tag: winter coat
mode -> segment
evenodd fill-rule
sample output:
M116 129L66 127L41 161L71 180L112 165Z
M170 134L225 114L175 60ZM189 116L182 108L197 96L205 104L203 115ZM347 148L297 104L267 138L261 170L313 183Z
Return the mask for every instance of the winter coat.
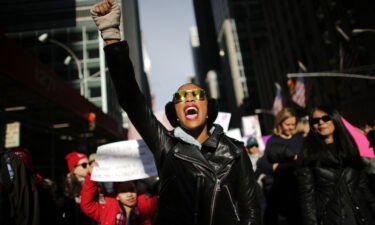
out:
M85 182L82 189L81 194L81 200L80 205L82 210L86 215L100 223L102 225L112 225L123 224L119 222L119 218L123 217L122 221L126 221L125 212L121 209L119 201L112 197L105 197L105 203L100 203L95 200L98 193L99 185L96 181L91 180L90 174L88 174L85 179ZM157 197L148 198L144 195L140 195L137 199L137 206L133 208L130 214L130 224L126 225L152 225L152 220L156 211L156 205Z
M105 46L106 57L111 77L117 93L120 104L127 113L131 121L137 129L150 149L153 153L158 169L161 185L158 204L158 212L154 224L169 225L177 224L182 225L191 225L195 224L204 225L221 224L225 225L244 224L259 224L259 208L256 195L254 176L250 160L243 148L243 143L238 142L226 136L220 126L216 126L212 129L210 138L200 146L194 138L183 132L182 128L169 132L163 126L154 116L151 109L147 104L137 85L134 75L133 67L129 59L128 46L124 41Z
M299 185L300 200L303 220L304 225L319 225L323 224L332 225L371 225L375 224L374 216L375 214L375 199L369 189L366 176L363 170L359 170L343 164L329 151L329 160L333 163L328 164L319 162L312 164L304 164L301 168L297 170Z
M274 220L276 220L278 213L284 216L290 225L301 225L300 210L298 206L297 181L295 174L296 164L295 155L299 154L302 148L303 140L302 134L295 134L289 139L285 139L279 136L273 135L268 141L264 155L270 164L279 163L278 168L272 173L273 179L272 185L268 191L267 196L268 203L267 208L265 221L268 225L272 214Z
M0 212L1 224L8 225L12 224L23 225L37 225L41 224L40 216L41 212L40 209L38 189L33 180L32 174L26 164L17 156L13 154L7 153L2 155L0 160L1 174L0 180L1 190L0 202L2 211Z

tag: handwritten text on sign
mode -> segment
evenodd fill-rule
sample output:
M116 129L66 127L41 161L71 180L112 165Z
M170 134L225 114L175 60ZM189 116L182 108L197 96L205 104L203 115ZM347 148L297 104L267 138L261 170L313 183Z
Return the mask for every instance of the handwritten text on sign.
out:
M149 149L143 140L131 140L129 141L124 141L103 145L98 148L97 153L96 160L99 166L94 168L91 178L93 180L103 182L115 182L142 179L154 176L157 176L157 172L153 156Z

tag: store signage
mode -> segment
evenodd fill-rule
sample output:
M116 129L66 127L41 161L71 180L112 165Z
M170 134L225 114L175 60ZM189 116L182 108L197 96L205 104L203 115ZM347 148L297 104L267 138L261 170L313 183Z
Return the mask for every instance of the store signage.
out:
M8 123L6 126L6 131L5 144L5 148L12 148L19 147L20 145L20 123L18 122L14 122L12 123Z

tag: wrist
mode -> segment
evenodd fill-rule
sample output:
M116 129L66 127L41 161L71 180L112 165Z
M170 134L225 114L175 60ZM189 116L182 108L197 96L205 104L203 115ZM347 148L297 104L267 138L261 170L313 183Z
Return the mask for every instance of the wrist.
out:
M101 35L103 39L103 40L107 41L108 40L121 40L121 36L119 28L108 28L106 29L105 29L101 31Z
M108 39L110 40L105 40L106 45L108 45L119 42L121 40L113 39Z

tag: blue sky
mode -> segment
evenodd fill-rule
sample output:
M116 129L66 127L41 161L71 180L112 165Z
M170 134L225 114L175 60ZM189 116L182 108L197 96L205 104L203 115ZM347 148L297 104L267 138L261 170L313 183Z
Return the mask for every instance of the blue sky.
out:
M193 8L193 4L191 0L139 0L139 8L141 25L141 29L144 33L151 60L151 80L149 81L152 93L155 95L155 111L163 110L166 103L171 100L173 94L181 84L186 83L187 77L194 74L193 62L189 40L189 28L195 25L195 21Z

